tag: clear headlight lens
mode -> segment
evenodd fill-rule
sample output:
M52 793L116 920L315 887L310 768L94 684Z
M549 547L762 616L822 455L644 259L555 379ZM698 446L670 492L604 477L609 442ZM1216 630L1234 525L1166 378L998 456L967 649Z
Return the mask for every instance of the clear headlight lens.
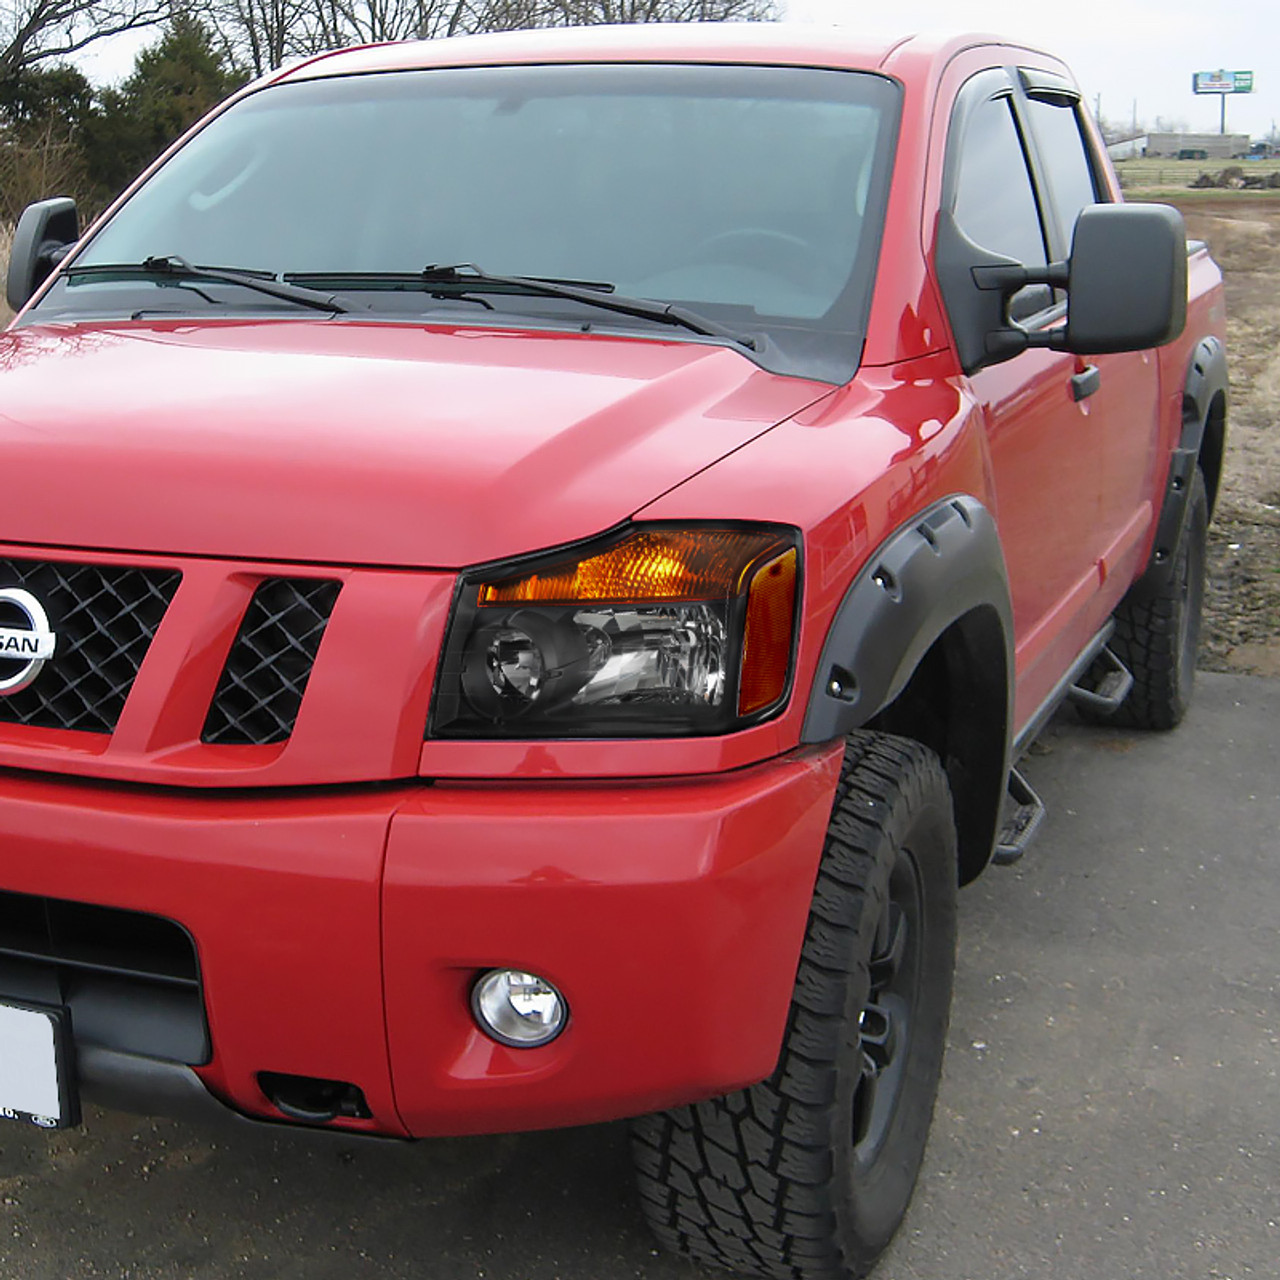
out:
M432 731L449 736L558 736L719 733L763 717L782 703L790 676L798 573L797 539L791 530L639 526L578 553L539 557L519 566L464 575L438 683Z

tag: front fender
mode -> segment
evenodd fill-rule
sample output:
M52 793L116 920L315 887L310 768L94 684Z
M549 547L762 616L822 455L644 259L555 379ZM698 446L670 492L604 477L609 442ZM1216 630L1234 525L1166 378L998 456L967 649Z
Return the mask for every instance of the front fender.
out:
M1013 670L1013 626L1007 574L996 525L989 511L976 498L960 495L943 500L891 535L869 559L845 595L828 632L804 721L801 740L809 744L841 737L867 723L900 693L927 652L953 623L978 610L994 610L999 616L1005 652L991 655L1001 672L1005 696L1011 706Z

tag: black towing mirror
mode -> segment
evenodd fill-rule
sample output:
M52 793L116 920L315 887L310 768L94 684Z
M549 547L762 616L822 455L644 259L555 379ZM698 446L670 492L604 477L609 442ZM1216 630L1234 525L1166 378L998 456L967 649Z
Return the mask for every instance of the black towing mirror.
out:
M1178 337L1185 325L1187 302L1187 253L1185 228L1181 214L1170 206L1155 204L1099 204L1086 207L1077 218L1069 260L1031 269L978 247L961 232L949 213L942 216L939 234L938 268L965 372L1010 359L1030 347L1046 347L1084 355L1137 350L1160 346ZM1047 286L1067 292L1067 323L1029 331L1010 319L1010 301L1026 286Z
M1075 227L1068 274L1068 304L1065 349L1076 354L1099 354L1157 347L1177 338L1185 328L1188 295L1187 242L1183 216L1171 206L1158 204L1093 205L1082 210Z
M16 312L26 304L55 267L67 254L79 239L79 222L75 201L64 196L31 204L23 211L14 233L6 282L6 295L9 306Z

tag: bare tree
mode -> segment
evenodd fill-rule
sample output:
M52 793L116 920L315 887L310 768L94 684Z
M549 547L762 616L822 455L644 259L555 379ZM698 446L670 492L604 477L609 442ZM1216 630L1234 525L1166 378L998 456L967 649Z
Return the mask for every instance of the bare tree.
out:
M168 12L168 0L0 0L0 79L9 79L43 61L62 58L102 38L158 23Z
M321 47L314 43L308 22L310 7L308 0L216 0L206 16L233 62L250 70L256 75L281 66L288 59L304 55Z
M632 24L637 23L743 21L768 19L775 16L775 7L769 0L551 0L545 7L548 15L544 20L527 25L547 26L554 25Z
M495 6L476 0L313 0L314 28L324 47L336 47L344 44L436 38L493 27L486 14Z
M83 154L57 122L50 120L42 123L19 142L7 138L0 142L0 227L11 228L27 204L55 193L71 195L83 204L91 189L85 170Z
M774 0L216 0L209 16L232 58L259 74L281 65L285 60L351 44L434 38L496 30L609 23L692 22L765 19L775 16Z
M1128 119L1119 121L1100 115L1097 119L1097 124L1105 143L1110 144L1129 140L1147 132L1145 123L1140 121L1136 123Z

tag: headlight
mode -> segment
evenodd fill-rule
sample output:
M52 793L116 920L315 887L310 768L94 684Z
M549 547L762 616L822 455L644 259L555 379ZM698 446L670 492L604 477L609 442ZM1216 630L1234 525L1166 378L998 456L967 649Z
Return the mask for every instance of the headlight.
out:
M762 719L781 706L790 681L798 583L798 540L791 529L637 525L593 545L463 574L437 683L431 732L440 736L602 736L719 734Z

